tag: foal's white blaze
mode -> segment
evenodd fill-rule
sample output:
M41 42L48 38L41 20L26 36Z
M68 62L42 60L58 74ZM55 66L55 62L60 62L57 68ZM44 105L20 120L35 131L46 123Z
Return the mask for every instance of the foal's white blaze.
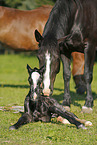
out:
M43 83L44 83L44 87L43 91L44 95L50 96L49 95L50 91L49 86L50 88L50 63L51 65L50 57L50 53L49 55L48 50L45 55L46 61L46 71L45 71Z
M33 72L31 75L31 77L33 81L34 89L37 87L38 80L40 76L41 75L37 72ZM34 91L34 97L33 95L34 101L37 97L37 95Z

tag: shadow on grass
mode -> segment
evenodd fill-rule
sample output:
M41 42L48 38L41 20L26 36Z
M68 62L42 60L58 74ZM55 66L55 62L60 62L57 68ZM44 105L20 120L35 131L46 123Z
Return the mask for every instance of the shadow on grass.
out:
M80 95L74 92L70 91L71 99L71 104L74 104L72 105L77 106L81 108L82 107L80 103L79 105L79 101L84 101L85 103L86 94ZM29 88L29 85L21 85L7 84L0 84L0 87L3 88L9 87L16 88ZM63 101L64 92L64 90L59 88L54 88L54 90L56 90L60 91L60 94L58 95L54 95L51 97L54 97L58 102ZM94 100L97 99L97 94L94 92L92 92L93 98ZM63 93L61 93L62 91Z
M86 94L80 95L75 92L70 91L71 99L71 104L75 105L73 106L77 106L81 108L82 108L81 103L80 105L79 101L84 101L85 103ZM62 101L63 103L64 92L64 90L62 89L56 88L53 90L63 91L63 93L62 93L58 95L53 95L53 96L58 102ZM97 98L97 94L94 92L92 92L93 98L95 101Z
M29 85L20 85L8 84L0 84L0 87L4 88L8 87L7 88L9 87L14 88L29 88Z

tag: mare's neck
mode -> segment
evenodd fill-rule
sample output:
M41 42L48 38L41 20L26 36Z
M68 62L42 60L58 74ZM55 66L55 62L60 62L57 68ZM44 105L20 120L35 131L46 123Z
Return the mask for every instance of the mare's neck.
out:
M53 35L53 38L54 36L57 40L58 39L65 36L70 33L70 31L74 21L75 15L77 8L76 3L71 0L57 0L57 1L51 12L48 20L46 24L44 29L43 36L44 38L47 35Z

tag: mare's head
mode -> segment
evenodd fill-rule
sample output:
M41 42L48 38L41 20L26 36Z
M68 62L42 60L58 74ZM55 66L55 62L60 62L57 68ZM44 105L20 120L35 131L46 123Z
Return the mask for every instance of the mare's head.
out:
M46 70L44 74L43 85L43 91L44 95L45 95L49 96L53 91L53 86L57 72L58 73L60 69L60 54L63 54L70 59L71 55L72 52L76 51L81 52L83 50L82 47L82 41L81 36L79 32L78 33L70 34L64 37L57 40L52 31L51 35L49 32L44 38L36 29L35 32L35 36L36 40L39 44L39 49L38 53L37 57L38 56L40 68L45 64Z
M43 94L49 96L51 93L52 95L54 81L55 81L56 74L59 72L60 68L60 52L58 48L58 44L57 39L56 39L52 36L48 35L50 36L46 36L43 38L40 33L36 30L35 32L35 36L36 40L39 44L39 48L37 58L38 56L39 61L39 65L41 69L41 66L45 65L46 70L44 74L43 83Z
M43 80L43 74L45 71L45 66L43 66L39 69L35 67L33 70L27 63L27 68L29 75L28 81L29 81L30 86L31 98L32 96L33 100L36 100L37 96L40 95L41 91L41 86L40 86Z

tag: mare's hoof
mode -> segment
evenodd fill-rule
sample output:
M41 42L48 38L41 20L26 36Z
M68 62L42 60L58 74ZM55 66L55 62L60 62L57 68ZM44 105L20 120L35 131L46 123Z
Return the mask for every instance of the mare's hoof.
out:
M93 111L94 110L90 107L83 106L82 108L82 112L85 113L91 114Z
M80 128L84 130L88 129L82 124L78 126L78 129L80 129Z
M62 106L67 110L65 111L70 111L70 107L68 106Z
M15 130L17 129L13 126L11 126L10 125L9 130Z

